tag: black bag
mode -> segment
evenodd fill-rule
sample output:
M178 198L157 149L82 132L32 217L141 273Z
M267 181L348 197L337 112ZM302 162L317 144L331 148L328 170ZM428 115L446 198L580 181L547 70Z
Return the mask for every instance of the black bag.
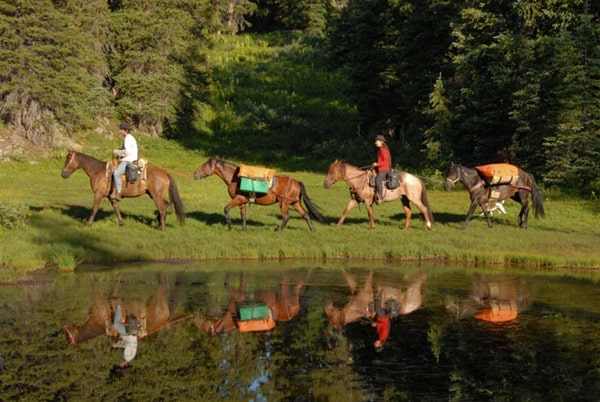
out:
M127 181L131 184L135 183L139 178L140 174L140 169L136 162L132 162L127 165L126 170L126 175Z
M396 170L392 169L387 175L386 184L387 188L392 190L398 188L400 184L400 172Z

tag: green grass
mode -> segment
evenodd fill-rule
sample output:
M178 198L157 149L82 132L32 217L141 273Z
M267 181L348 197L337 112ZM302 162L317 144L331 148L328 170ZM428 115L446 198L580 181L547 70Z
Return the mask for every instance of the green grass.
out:
M430 202L437 222L433 232L427 231L415 207L411 229L402 230L404 215L399 202L384 204L375 208L377 228L370 231L364 206L353 211L342 228L335 225L349 198L347 186L340 182L327 190L322 187L325 173L298 171L284 172L304 182L309 195L321 208L329 223L325 225L316 224L317 232L310 232L304 220L293 210L286 231L275 233L282 217L278 206L248 206L248 232L241 231L239 211L232 210L235 228L227 230L222 211L229 200L225 186L216 175L197 182L191 179L194 169L208 157L165 140L144 138L144 154L155 164L168 168L174 175L187 212L186 224L180 227L170 207L167 219L167 228L163 233L156 228L154 203L147 197L123 200L121 204L126 226L119 228L108 200L104 201L92 227L85 226L93 202L87 174L80 170L67 180L59 177L65 154L48 159L39 158L37 163L19 162L2 163L0 198L28 208L28 219L18 227L0 232L3 247L0 252L0 280L48 266L71 270L81 263L106 263L133 261L194 259L199 260L245 259L260 260L300 259L310 261L329 261L355 259L370 261L385 260L437 263L456 262L486 265L581 269L600 268L600 230L596 224L600 206L597 200L588 201L553 193L545 197L546 219L530 218L528 230L517 227L518 204L511 201L506 203L507 215L494 215L494 228L488 229L484 219L476 216L464 231L460 229L469 203L467 192L459 186L451 192L445 192L433 183L428 186ZM94 141L94 146L83 145L82 151L99 157L114 144L106 142L103 147Z

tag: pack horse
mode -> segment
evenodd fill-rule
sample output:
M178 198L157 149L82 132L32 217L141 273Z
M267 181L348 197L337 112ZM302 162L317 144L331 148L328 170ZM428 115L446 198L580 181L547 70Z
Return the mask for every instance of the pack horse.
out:
M478 166L474 168L469 168L458 164L452 163L446 179L445 190L450 190L459 182L463 183L470 195L471 203L465 220L462 226L464 230L478 206L481 207L490 228L492 224L487 206L489 202L501 201L510 198L522 205L518 218L519 226L523 228L527 228L529 209L529 195L531 194L535 216L544 217L543 198L532 174L528 173L517 167L509 164L494 164Z

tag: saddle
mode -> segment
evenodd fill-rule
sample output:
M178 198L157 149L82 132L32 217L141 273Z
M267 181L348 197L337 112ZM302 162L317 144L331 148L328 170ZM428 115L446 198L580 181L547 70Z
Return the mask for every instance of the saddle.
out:
M397 170L393 169L387 174L386 180L384 180L385 187L388 189L393 190L399 187L400 183L400 176L401 172ZM377 175L375 170L373 169L368 171L368 180L369 186L375 188L376 184L375 180Z
M128 164L125 172L122 176L128 184L133 184L139 180L145 181L147 178L147 160L142 158L141 158L136 161ZM120 163L117 159L113 159L111 162L107 162L106 171L106 177L110 178Z

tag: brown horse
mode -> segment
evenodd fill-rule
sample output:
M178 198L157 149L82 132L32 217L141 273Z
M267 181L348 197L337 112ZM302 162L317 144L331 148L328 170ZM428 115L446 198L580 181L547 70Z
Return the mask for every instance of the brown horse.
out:
M342 214L337 224L339 226L343 225L345 219L348 213L357 206L360 202L364 202L367 210L371 229L375 229L375 224L373 212L373 205L375 193L375 188L369 184L368 172L358 167L336 160L330 166L324 184L325 189L329 188L336 182L341 179L346 182L350 188L350 193L351 199ZM429 230L433 230L433 217L427 196L426 188L423 182L415 176L405 172L400 172L400 186L393 190L384 188L384 202L393 201L400 198L404 209L406 218L404 228L405 230L409 228L412 215L412 211L409 202L413 202L421 212Z
M300 311L300 292L303 286L303 282L301 281L294 286L294 293L290 292L288 284L284 281L282 281L279 292L268 290L256 291L256 299L266 304L273 314L275 320L279 322L291 321Z
M352 293L351 299L343 308L333 306L333 302L328 303L324 308L328 320L334 329L339 329L347 324L361 320L361 319L370 317L372 311L371 310L374 300L372 283L373 279L373 272L371 269L368 274L363 288L355 293L356 282L352 276L345 271L343 271L345 279Z
M63 330L69 344L74 345L87 341L103 334L111 334L112 320L120 295L120 284L121 280L120 275L115 282L110 299L104 298L98 288L95 280L92 281L94 301L90 309L87 321L80 326L68 324L63 325ZM138 339L167 326L171 314L166 295L168 283L165 274L161 273L159 277L159 284L157 289L148 304L135 300L123 300L120 304L123 310L123 317L131 314L138 318L142 327L138 334Z
M209 335L215 336L224 333L237 329L237 325L235 320L237 316L237 312L239 305L245 301L246 297L246 284L243 272L240 277L240 281L237 289L230 286L227 280L225 284L225 287L229 294L229 300L227 310L219 316L196 318L195 323L199 330Z
M164 231L166 224L166 214L169 203L165 198L168 192L173 203L178 220L183 225L185 218L184 207L175 182L171 176L163 168L147 167L146 178L138 180L132 184L123 179L123 185L122 196L134 198L146 194L154 201L157 208L157 222L160 229ZM73 150L69 150L61 174L64 179L68 178L77 169L83 169L89 177L92 190L94 194L94 200L92 210L86 225L92 225L102 199L106 197L111 201L120 226L124 225L119 206L119 202L109 197L113 186L111 170L108 163L99 160L93 157Z
M479 173L476 169L465 167L459 164L452 163L446 179L445 190L449 191L457 182L461 181L470 194L471 204L464 222L461 229L465 229L468 223L472 217L477 207L481 207L486 218L489 229L493 225L486 204L491 201L504 200L510 198L514 200L522 205L518 218L519 226L526 229L528 223L529 203L529 194L531 194L534 208L535 216L543 217L545 213L543 206L543 198L534 178L534 176L518 168L518 181L514 184L489 185Z
M304 184L286 175L276 175L273 180L273 184L265 195L257 195L254 202L258 205L271 205L278 202L283 216L281 224L276 230L281 232L285 227L289 219L289 206L293 206L306 221L311 231L315 231L311 218L323 224L324 220L317 207L308 197ZM242 230L246 232L246 204L251 200L248 192L240 190L239 167L235 165L212 156L195 170L193 179L201 179L216 174L227 185L229 194L232 199L224 208L224 213L228 228L232 229L233 224L228 212L233 208L239 207L242 219ZM304 210L301 204L303 200L308 212Z

